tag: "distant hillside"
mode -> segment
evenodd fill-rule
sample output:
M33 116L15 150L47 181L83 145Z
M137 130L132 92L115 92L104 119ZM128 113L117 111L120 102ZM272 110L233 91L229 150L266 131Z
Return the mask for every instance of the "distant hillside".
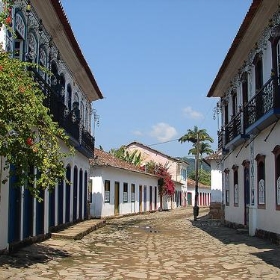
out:
M195 160L194 158L186 157L182 157L181 159L186 161L190 164L189 165L187 169L187 173L189 174L193 172L194 170L195 172ZM205 170L205 171L210 173L211 171L209 164L208 166L204 161L202 164L202 169ZM200 166L199 167L200 169Z

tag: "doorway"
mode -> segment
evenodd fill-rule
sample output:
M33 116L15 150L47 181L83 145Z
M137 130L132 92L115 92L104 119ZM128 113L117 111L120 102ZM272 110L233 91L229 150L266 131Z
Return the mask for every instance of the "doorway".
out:
M114 203L114 215L119 215L119 182L115 182L114 195L115 196Z

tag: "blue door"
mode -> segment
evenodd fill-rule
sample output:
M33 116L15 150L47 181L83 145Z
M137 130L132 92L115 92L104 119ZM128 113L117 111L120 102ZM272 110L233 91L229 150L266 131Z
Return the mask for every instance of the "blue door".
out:
M73 191L73 221L77 220L77 208L78 192L78 170L76 166L74 168L74 174Z
M62 224L63 222L63 216L64 202L64 198L63 181L61 181L63 180L59 181L58 186L58 224Z
M146 204L147 200L147 188L148 187L144 186L144 213L147 209L145 208L147 208Z
M39 202L40 201L36 200L36 235L43 234L44 232L44 220L45 214L44 205L45 195L45 191L41 189L39 194L40 196L43 200Z
M249 215L250 197L250 180L249 167L245 167L244 170L244 223L245 225L249 225Z
M12 176L9 181L9 218L8 235L8 239L9 243L15 242L20 240L21 220L21 190L19 187L15 187L16 179L17 181L16 176ZM11 171L15 169L12 165L11 167Z
M34 200L33 196L32 196L30 191L27 189L25 189L24 192L24 198L23 207L24 205L23 212L23 237L26 238L30 236L33 236L33 228L34 218L33 214Z
M84 218L86 219L88 214L87 207L88 202L87 199L88 190L87 183L87 173L85 170L84 179Z
M70 222L70 204L71 206L70 201L70 183L68 182L71 182L71 167L69 166L67 166L66 173L66 177L68 181L67 183L66 181L66 198L65 211L66 209L65 222L67 222L65 223Z
M49 191L49 227L53 227L55 224L55 189L53 189Z
M82 209L83 195L82 197L83 189L83 172L81 168L79 175L79 219L82 219Z

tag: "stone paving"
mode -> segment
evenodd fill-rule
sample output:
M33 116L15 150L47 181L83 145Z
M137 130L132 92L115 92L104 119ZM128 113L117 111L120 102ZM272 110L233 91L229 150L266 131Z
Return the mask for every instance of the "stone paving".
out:
M224 227L217 221L201 217L197 221L193 221L191 208L183 208L174 210L107 220L106 225L90 233L80 240L66 239L52 239L26 247L11 255L0 255L0 279L22 279L26 280L43 279L108 279L112 280L123 279L205 279L209 280L230 279L280 279L280 246L274 245L267 241L239 233L235 230ZM201 215L206 214L206 210L200 211Z

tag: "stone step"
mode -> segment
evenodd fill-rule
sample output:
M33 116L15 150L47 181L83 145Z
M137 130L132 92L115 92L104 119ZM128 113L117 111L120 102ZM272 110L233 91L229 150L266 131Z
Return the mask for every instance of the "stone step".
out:
M97 219L98 220L92 219L91 220L87 220L73 225L61 231L53 233L51 233L51 238L58 239L70 239L79 240L83 238L84 236L97 229L106 225L106 221Z

